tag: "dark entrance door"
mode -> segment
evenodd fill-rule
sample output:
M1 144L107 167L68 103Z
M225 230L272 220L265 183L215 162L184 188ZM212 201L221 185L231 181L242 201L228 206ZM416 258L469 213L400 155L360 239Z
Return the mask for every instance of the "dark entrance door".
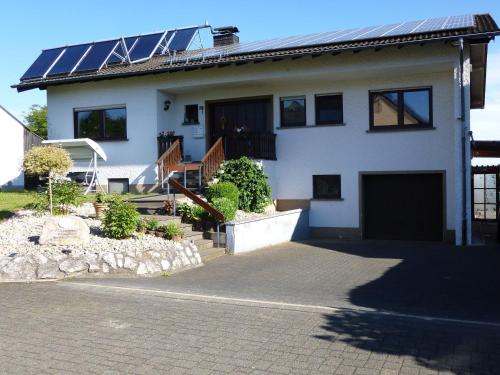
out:
M245 155L245 151L257 135L272 133L272 102L270 97L260 98L226 101L222 102L213 102L208 104L209 132L209 147L214 144L219 137L224 137L226 149L226 157L231 158L237 157Z
M443 175L439 173L428 173L424 174L402 174L362 175L364 227L364 237L368 239L409 240L422 240L439 241L443 240Z

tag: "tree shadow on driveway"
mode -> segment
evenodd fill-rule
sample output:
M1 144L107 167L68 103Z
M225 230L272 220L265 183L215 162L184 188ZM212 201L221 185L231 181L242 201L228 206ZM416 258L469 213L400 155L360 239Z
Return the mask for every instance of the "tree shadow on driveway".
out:
M325 315L324 334L316 335L316 338L332 342L332 348L339 351L333 352L332 357L338 356L342 359L341 364L351 366L378 373L383 370L382 374L422 374L442 372L449 374L498 374L498 366L500 359L500 328L495 328L473 325L424 321L424 320L391 317L360 311L345 311ZM437 372L421 372L422 368ZM345 353L350 353L347 362Z
M375 279L363 285L358 285L347 292L351 305L372 309L407 314L413 314L460 319L500 322L500 248L488 247L457 247L441 243L395 242L379 241L339 242L311 242L309 243L325 248L366 258L383 258L400 260L397 264Z

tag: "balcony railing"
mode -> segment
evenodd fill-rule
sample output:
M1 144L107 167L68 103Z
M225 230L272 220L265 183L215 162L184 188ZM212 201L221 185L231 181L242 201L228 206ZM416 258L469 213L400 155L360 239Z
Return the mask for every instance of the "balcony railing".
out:
M224 152L227 159L236 159L245 156L256 159L276 160L276 134L272 133L253 133L239 134L235 133L235 134L224 135Z

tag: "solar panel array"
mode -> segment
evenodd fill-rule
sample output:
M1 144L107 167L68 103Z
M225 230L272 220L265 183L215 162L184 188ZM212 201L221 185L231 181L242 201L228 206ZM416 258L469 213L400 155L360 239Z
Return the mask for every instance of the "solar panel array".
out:
M95 72L107 65L127 62L132 63L146 60L157 54L164 54L171 51L183 51L187 49L199 28L192 27L187 29L170 30L163 32L102 41L43 50L35 61L21 78L21 81L72 74L73 73Z
M188 61L251 53L262 51L296 48L345 42L350 42L378 38L391 37L441 31L446 30L464 29L475 26L474 15L453 16L390 24L329 32L316 33L307 35L279 38L264 41L236 44L228 46L218 47L187 54L179 54L168 57L166 62L167 64Z

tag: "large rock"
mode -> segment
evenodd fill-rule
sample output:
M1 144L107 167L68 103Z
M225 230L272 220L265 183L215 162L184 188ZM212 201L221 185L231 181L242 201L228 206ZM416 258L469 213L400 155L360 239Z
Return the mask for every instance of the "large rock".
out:
M83 219L75 216L57 216L53 217L49 217L44 224L41 236L40 235L39 243L43 245L82 245L89 242L89 236L90 232L89 228Z
M37 271L37 275L39 279L57 279L62 277L65 275L59 270L59 266L57 262L53 260L48 260L47 262L43 263L39 263L38 269Z
M15 280L32 280L36 279L36 264L30 257L26 256L20 256L15 258L10 262L5 265L0 271L0 278L4 279Z
M88 270L88 264L82 260L78 259L69 259L65 260L59 264L59 269L66 274L79 272Z

